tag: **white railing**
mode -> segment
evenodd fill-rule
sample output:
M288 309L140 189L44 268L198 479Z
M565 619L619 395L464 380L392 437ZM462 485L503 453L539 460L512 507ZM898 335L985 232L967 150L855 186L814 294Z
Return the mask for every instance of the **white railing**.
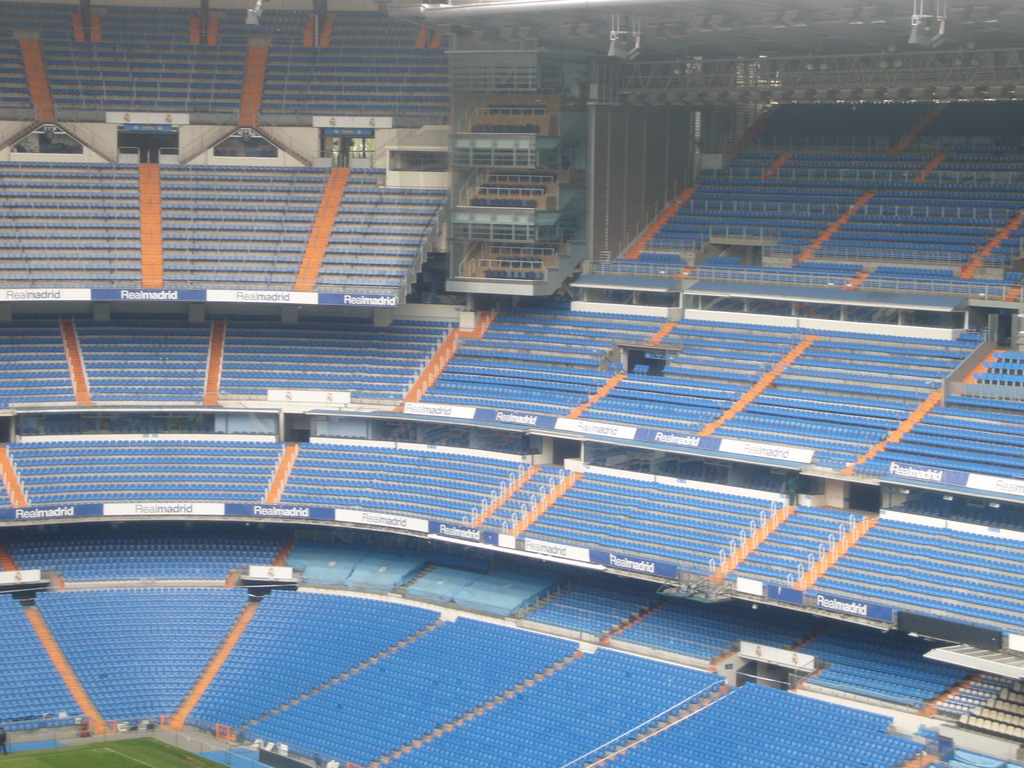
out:
M912 203L891 203L869 202L861 208L860 213L864 216L878 215L905 218L933 218L937 220L968 219L980 219L1007 222L1013 218L1016 212L1004 207L982 207L950 205L916 205Z
M702 267L694 269L690 277L738 283L763 283L781 285L810 285L846 287L853 275L844 274L824 274L809 270L792 270L784 272L767 272L757 269ZM1008 287L1000 285L956 283L939 279L919 279L880 275L869 275L864 282L864 287L879 291L906 292L951 295L962 295L966 297L996 299L1004 297ZM885 281L881 286L878 281Z
M708 685L699 691L679 701L637 725L589 751L564 764L559 768L580 768L590 762L596 760L599 756L625 741L637 735L652 724L686 707L708 695L721 686L720 681Z
M776 242L780 237L780 232L778 228L770 227L762 227L743 225L724 225L709 225L707 236L708 241L720 238L735 239L741 239L762 242L770 240Z
M893 138L885 136L865 137L833 136L822 135L810 137L774 137L770 139L755 139L744 151L802 152L885 153L893 143Z
M589 274L604 275L651 276L660 277L673 277L681 272L687 265L681 261L679 265L655 264L646 264L633 261L620 259L606 264L597 262L589 262L584 265L584 271Z
M992 383L981 382L977 383L963 383L963 394L967 396L987 398L987 399L1019 402L1024 401L1024 378L1022 381L1017 383L1010 382Z
M684 209L688 212L693 211L731 211L749 213L795 213L818 214L834 218L840 213L846 210L848 206L836 203L811 203L760 201L730 200L704 199L706 200L691 200Z
M947 251L907 250L827 246L822 246L814 251L813 257L816 262L830 261L868 263L881 263L895 261L914 262L922 266L928 265L961 266L967 262L969 254L963 254ZM765 247L764 256L791 258L799 256L808 246L774 244Z

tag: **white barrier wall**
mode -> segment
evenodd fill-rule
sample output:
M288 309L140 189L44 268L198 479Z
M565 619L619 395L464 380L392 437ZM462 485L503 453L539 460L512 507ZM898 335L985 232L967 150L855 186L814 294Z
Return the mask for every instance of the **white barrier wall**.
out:
M711 310L688 309L683 313L686 320L702 320L772 326L810 331L815 330L838 331L870 334L882 336L898 336L936 340L953 340L963 331L948 329L852 322L779 316L715 311Z

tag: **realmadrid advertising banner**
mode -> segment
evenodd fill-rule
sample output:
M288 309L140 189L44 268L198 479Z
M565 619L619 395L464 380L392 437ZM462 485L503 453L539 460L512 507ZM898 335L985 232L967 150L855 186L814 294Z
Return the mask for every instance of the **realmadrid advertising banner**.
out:
M401 530L407 530L425 533L429 531L429 522L425 519L371 511L336 508L334 512L334 519L338 522L353 523L377 527Z
M134 288L20 288L0 290L0 301L18 302L27 301L111 301L214 302L313 305L334 305L371 308L398 306L398 298L394 295L387 295L256 290L194 289L176 289L172 288L151 290Z
M888 475L902 479L913 480L946 485L962 486L966 485L968 478L968 473L960 471L917 466L891 461L887 470Z
M0 292L0 299L7 301L88 301L92 299L92 290L85 288L80 289L68 288L39 289L27 288L19 288L17 289L6 289Z
M590 550L591 561L612 568L661 576L669 578L676 578L679 568L673 564L657 561L634 555L625 555L601 551Z
M887 469L887 476L905 480L911 482L915 481L949 486L964 487L988 492L1014 496L1024 496L1024 480L966 472L955 470L904 464L891 460Z
M467 526L448 523L432 520L428 522L428 529L429 533L445 538L460 541L464 541L474 543L484 543L483 532L479 529Z
M103 504L81 504L79 505L67 505L48 507L33 507L0 509L0 520L11 520L39 522L81 517L98 516L103 515Z
M523 538L523 551L542 555L556 559L561 559L582 562L591 562L591 553L589 549L542 540Z
M830 611L838 612L890 623L894 622L896 611L892 607L870 603L856 598L820 593L816 595L814 605L819 608Z
M226 506L222 503L192 502L140 502L138 503L112 503L103 505L103 516L224 516Z
M971 473L964 484L969 488L1008 495L1019 496L1024 496L1024 480L975 474Z
M203 290L171 290L117 289L92 289L92 300L117 301L202 301L206 299L207 292Z
M321 520L335 520L334 507L319 507L297 504L293 505L285 504L242 504L230 503L225 505L225 514L229 516L272 518L292 520L312 519Z
M475 420L487 421L515 426L530 427L555 428L557 417L494 409L476 408Z
M406 402L403 408L404 414L449 418L469 420L473 420L476 413L476 408L472 407L432 403Z

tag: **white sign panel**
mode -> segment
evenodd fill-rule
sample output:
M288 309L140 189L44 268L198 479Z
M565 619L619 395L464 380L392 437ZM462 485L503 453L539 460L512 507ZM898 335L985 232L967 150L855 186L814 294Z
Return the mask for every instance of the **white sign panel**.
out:
M190 502L141 502L137 503L109 503L103 505L103 516L217 516L225 514L224 503Z
M1024 496L1024 480L975 474L971 473L968 477L966 487L979 490L1009 495Z
M584 434L630 440L634 439L637 431L635 427L624 426L600 422L588 421L566 418L558 418L555 425L556 429Z
M248 576L252 578L272 580L281 579L294 579L293 568L285 566L268 566L250 565L248 569Z
M435 403L417 403L409 402L404 405L403 412L407 414L471 420L475 417L476 412L476 408L464 406L458 406Z
M525 552L548 556L553 558L570 560L582 562L590 562L590 549L583 548L547 541L527 538L523 540Z
M764 596L764 585L761 581L743 577L738 577L736 583L736 592L758 596Z
M367 511L335 508L335 521L344 522L388 528L428 533L429 527L428 520L392 514Z
M90 289L67 288L13 288L0 291L0 299L7 301L48 301L52 300L65 301L73 300L88 301L92 299L92 293Z
M314 116L312 120L313 127L324 128L338 127L343 128L393 128L393 117L339 116Z
M740 655L746 659L760 660L777 665L797 669L812 669L815 662L815 656L745 641L741 641L740 648Z
M286 390L278 389L267 389L267 400L272 401L304 403L346 405L351 403L351 391L300 390L290 389Z
M159 124L176 125L190 125L190 115L186 113L140 112L107 112L105 123L110 124L132 124L155 125Z
M808 464L813 460L814 450L803 448L735 439L722 438L719 449L721 452L790 462L802 464Z
M31 570L0 571L0 585L17 585L17 584L38 582L42 581L41 571L37 569L29 569Z
M302 292L259 290L233 290L214 289L206 291L206 297L208 301L218 301L236 303L249 303L294 304L316 305L319 301L319 295L314 292Z

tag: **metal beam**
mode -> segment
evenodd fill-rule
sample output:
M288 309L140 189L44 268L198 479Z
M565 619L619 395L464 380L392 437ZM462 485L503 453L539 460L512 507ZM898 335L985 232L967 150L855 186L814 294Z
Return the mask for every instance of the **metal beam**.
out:
M1024 86L1024 48L964 51L921 51L856 55L773 57L675 62L636 63L619 69L617 89L622 99L631 98L644 100L666 92L683 101L787 100L803 101L872 99L931 100L938 94L943 98L1013 98L1017 93L1017 86Z
M393 6L389 8L389 14L395 17L420 19L430 22L449 22L456 23L461 20L472 19L477 20L492 16L509 16L517 13L558 12L576 13L594 10L603 10L619 12L626 12L629 4L621 0L546 0L542 2L523 2L519 0L500 0L496 2L484 2L459 5L435 4L425 4L410 6ZM678 6L694 0L643 0L643 6Z

